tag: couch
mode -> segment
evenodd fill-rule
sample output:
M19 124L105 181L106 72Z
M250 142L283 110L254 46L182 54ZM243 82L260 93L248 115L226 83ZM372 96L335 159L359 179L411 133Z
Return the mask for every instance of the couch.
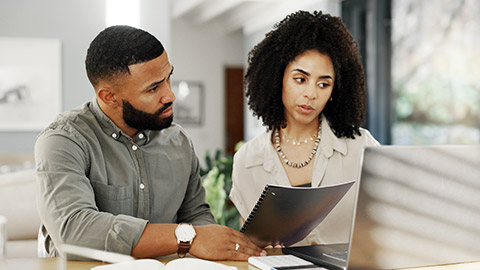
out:
M37 238L40 225L40 220L36 203L36 187L33 154L13 153L0 153L0 215L7 217L7 233L8 239L6 249L8 258L37 257Z

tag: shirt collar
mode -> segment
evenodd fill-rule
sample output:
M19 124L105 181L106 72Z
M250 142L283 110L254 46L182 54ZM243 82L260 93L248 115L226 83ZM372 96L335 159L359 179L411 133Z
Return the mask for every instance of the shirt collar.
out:
M274 150L270 140L272 132L267 130L258 135L255 139L253 139L248 147L248 151L246 153L245 167L257 166L266 163L270 163L267 161L273 161L273 155L276 154Z
M338 138L334 133L330 126L326 118L322 113L322 135L320 145L321 152L327 159L333 155L333 151L337 151L343 155L347 155L347 145L344 138Z
M133 139L128 136L129 135L124 134L122 130L103 112L98 104L97 98L95 96L90 103L90 108L93 113L94 114L106 135L111 137L113 139L118 141L122 137ZM146 145L149 141L151 131L149 130L139 131L135 138L135 143L139 145Z

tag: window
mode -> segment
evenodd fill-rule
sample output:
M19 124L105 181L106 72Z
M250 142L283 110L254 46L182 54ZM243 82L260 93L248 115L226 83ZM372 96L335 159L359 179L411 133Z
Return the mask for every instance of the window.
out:
M480 1L472 0L459 1L441 0L429 1L407 0L392 0L392 60L391 64L392 76L392 96L394 112L392 131L392 144L473 144L480 143L480 79L480 21Z

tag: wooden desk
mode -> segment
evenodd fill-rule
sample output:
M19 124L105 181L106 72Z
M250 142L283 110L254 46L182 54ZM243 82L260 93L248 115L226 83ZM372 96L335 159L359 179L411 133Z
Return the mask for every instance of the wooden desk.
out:
M6 262L0 262L0 270L58 270L59 258L20 258L18 259L7 259ZM403 270L476 270L480 269L480 261L478 262L453 264L405 269ZM106 264L98 261L67 261L67 270L88 270L95 266ZM235 266L239 270L253 270L258 268L251 266L247 262L225 261L218 262L230 266ZM164 263L177 258L176 254L159 258L159 260ZM269 255L274 255L281 254L281 249L269 251Z
M18 259L7 259L6 266L5 264L3 268L0 263L0 270L55 270L59 269L58 264L59 263L57 258L20 258ZM83 261L67 261L67 270L88 270L95 266L106 264L101 262ZM239 270L248 270L248 262L243 262L223 261L219 263L231 266L235 266ZM257 268L253 267L252 270Z

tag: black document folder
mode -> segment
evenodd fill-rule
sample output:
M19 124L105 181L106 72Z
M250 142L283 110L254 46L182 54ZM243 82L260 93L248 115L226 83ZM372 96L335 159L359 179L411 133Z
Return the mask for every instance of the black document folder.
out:
M255 243L261 247L269 245L283 244L287 246L291 245L303 239L318 226L338 203L354 183L355 181L335 185L318 187L292 187L267 184L265 188L242 228L241 231L245 234Z

